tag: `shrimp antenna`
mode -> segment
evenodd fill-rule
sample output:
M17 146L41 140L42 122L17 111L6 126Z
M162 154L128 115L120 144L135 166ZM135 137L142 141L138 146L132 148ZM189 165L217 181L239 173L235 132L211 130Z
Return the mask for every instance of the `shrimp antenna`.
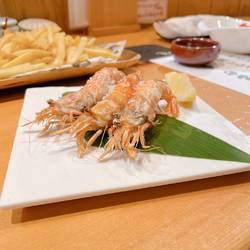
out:
M105 134L108 128L108 126L106 125L103 131L100 143L98 147L100 148L102 146Z
M150 148L144 149L137 149L141 152L149 152L155 150L156 150L162 154L167 155L167 153L160 147L152 145Z
M21 127L24 127L33 123L34 122L26 118L22 118L27 122L23 124L22 123Z

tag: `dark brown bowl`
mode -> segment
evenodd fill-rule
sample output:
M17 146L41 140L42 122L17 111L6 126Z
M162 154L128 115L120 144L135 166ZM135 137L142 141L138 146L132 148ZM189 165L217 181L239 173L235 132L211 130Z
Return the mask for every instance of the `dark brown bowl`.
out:
M173 54L176 60L180 63L193 66L199 66L207 64L213 62L218 56L220 52L221 48L220 44L217 42L213 40L206 38L178 38L171 43L171 51Z

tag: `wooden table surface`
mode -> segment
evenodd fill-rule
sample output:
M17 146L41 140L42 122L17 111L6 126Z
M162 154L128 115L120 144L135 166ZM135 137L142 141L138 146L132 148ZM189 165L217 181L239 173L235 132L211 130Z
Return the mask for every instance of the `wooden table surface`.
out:
M250 172L237 174L145 189L45 205L21 209L0 211L0 249L99 249L210 249L250 249ZM199 95L213 107L246 133L250 133L249 120L250 98L242 94L193 78L194 83ZM0 115L1 119L0 132L0 186L2 186L7 168L19 116L22 105L25 87L0 91ZM150 27L139 32L126 35L117 35L99 38L99 42L119 40L126 38L129 46L143 44L158 44L164 46L169 46L167 41L160 39ZM161 77L170 69L148 63L143 63L129 70L139 69L143 72L146 78ZM85 77L49 83L47 85L80 85Z

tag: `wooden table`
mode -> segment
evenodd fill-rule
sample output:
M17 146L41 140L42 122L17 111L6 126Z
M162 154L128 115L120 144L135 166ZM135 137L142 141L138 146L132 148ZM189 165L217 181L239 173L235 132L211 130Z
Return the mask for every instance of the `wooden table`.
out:
M64 202L21 209L0 211L0 249L90 249L202 249L250 249L250 172L237 174L146 189ZM241 118L233 123L247 133L250 134L249 119L249 112L250 102L249 97L221 87L217 87L193 77L194 84L200 96L219 112L233 122L236 116ZM2 186L8 162L19 116L23 101L25 87L0 91L0 115L1 119L0 140L0 182ZM147 44L151 43L169 46L167 42L159 38L150 27L139 32L126 35L129 45ZM143 63L134 68L142 70L146 78L162 77L169 69L148 63ZM55 85L79 85L82 79L78 79L49 83ZM99 41L111 41L124 39L124 34L100 38Z

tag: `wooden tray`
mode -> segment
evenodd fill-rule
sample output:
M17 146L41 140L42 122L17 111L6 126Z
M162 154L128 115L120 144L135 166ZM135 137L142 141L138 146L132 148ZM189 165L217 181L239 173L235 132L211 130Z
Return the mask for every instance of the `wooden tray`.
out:
M116 67L120 69L129 67L135 64L140 60L141 56L135 52L125 49L122 54L121 58L115 63L101 64L86 66L77 66L69 68L60 68L52 70L46 71L37 71L31 74L26 74L18 76L0 80L0 90L14 87L28 85L32 84L45 82L62 79L77 77L94 73L98 70L104 67Z

